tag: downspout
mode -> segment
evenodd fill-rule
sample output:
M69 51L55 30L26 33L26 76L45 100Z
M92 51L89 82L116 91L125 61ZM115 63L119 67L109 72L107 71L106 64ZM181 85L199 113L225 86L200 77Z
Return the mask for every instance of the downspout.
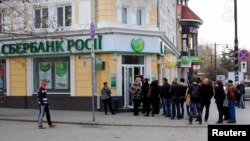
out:
M159 54L157 54L157 63L156 61L158 70L157 72L158 74L157 73L158 77L158 82L161 82L162 76L161 70L162 72L162 70L160 62L160 58L161 58ZM157 0L157 26L159 30L160 31L161 31L160 26L160 14L159 11L160 13L159 7L160 9L159 4L160 6L160 0Z
M94 17L93 22L96 27L97 27L96 22L97 18L96 20L96 8L97 4L96 6L96 0L94 0L94 4L93 17Z
M159 4L160 0L157 0L157 26L159 29L160 32L160 26L159 13Z

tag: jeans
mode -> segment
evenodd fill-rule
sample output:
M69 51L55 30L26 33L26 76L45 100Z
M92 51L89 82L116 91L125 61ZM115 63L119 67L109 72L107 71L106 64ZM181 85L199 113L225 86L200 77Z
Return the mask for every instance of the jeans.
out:
M39 111L38 122L38 126L42 126L42 122L44 115L45 114L46 114L46 118L47 118L48 125L52 125L51 119L50 116L49 106L48 105L44 105L43 107L43 105L39 105Z
M236 118L235 109L235 104L234 100L228 100L229 104L228 106L229 110L230 117L229 121L234 122L236 122Z
M192 123L194 115L194 108L197 107L198 115L199 124L200 123L202 123L202 116L201 118L202 114L202 106L201 102L191 102L190 106L190 110L189 123Z
M171 115L171 99L163 98L162 98L165 112L164 112L166 117L170 117Z
M241 108L245 108L245 102L244 104L245 94L240 94L240 100L239 105Z

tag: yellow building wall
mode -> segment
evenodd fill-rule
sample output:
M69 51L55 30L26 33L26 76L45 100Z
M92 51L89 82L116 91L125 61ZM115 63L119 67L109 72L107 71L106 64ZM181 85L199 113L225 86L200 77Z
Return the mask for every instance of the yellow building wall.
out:
M106 21L117 21L117 0L98 0L96 4L97 8L96 19L97 17L97 22Z
M157 26L157 5L153 4L155 5L152 5L150 13L150 25L153 26Z
M27 94L27 74L26 59L24 58L13 58L11 59L10 60L10 95L13 96L26 96Z
M158 75L157 77L158 73L158 66L157 55L152 55L151 63L151 67L152 77L156 77L156 79L158 79Z
M75 64L75 77L76 96L92 96L92 76L91 63L91 59L79 59L78 55L77 57L76 55ZM98 94L100 95L101 89L103 86L102 82L107 81L109 86L110 86L110 74L112 73L116 73L117 71L117 61L112 59L112 55L110 54L97 54L96 57L97 58L105 62L105 70L96 71L96 89ZM115 89L111 89L112 91L112 95L117 95L117 90Z
M75 0L75 23L78 24L79 24L79 0Z

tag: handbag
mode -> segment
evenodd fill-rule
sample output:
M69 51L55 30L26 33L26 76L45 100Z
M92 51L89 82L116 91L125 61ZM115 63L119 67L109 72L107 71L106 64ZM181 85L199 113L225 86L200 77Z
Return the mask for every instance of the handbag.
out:
M223 107L228 107L228 101L227 96L223 102Z

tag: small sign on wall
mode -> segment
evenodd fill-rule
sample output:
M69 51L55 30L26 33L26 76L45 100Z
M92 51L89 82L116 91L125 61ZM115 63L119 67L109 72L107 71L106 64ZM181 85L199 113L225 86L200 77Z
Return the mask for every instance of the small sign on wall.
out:
M117 78L116 73L111 73L111 74L110 78L111 76L110 80L111 88L116 88L117 86Z
M247 71L247 61L241 61L241 72L242 72L246 73Z

